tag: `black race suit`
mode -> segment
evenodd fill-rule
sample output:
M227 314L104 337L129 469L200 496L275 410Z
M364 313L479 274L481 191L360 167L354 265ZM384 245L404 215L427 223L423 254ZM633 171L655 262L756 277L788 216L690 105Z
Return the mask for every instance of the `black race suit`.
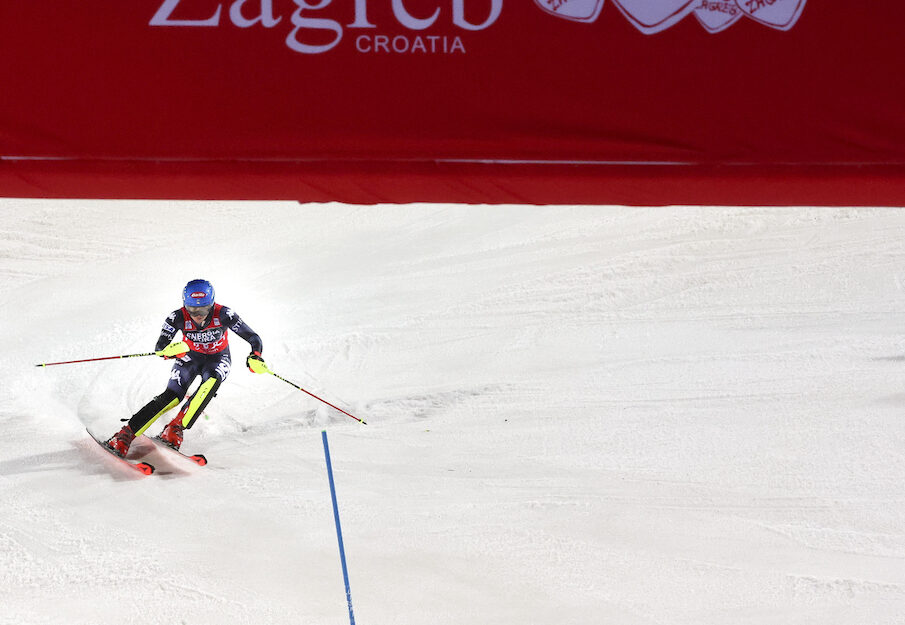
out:
M201 402L190 404L191 410L185 414L184 426L189 428L214 396L219 386L230 373L231 361L227 332L231 330L251 344L251 351L261 353L263 348L261 339L233 310L215 303L210 313L201 326L196 325L184 307L169 315L164 323L154 351L161 350L174 339L176 333L181 331L190 351L184 356L176 359L165 391L153 399L130 419L129 424L135 435L143 433L158 417L176 405L184 398L191 383L196 377L201 376L201 385L196 393L203 390L204 394Z

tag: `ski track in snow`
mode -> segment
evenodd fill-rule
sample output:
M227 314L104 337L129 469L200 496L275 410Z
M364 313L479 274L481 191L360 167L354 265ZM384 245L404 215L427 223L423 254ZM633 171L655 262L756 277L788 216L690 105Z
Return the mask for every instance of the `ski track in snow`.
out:
M5 375L0 403L0 624L339 623L348 620L319 430L329 432L357 622L383 625L522 623L542 625L903 624L905 611L905 440L902 325L905 212L894 209L377 206L217 203L56 201L0 199L0 319L8 330L0 360ZM179 306L181 286L195 276L212 280L220 302L233 307L262 336L271 369L368 422L365 427L270 376L254 376L243 367L247 344L232 335L233 371L206 415L186 436L185 450L207 454L210 465L197 468L139 438L130 456L154 463L157 474L141 478L106 455L83 432L110 433L165 385L170 364L151 357L35 369L34 363L150 351L165 315ZM177 214L205 229L167 226Z

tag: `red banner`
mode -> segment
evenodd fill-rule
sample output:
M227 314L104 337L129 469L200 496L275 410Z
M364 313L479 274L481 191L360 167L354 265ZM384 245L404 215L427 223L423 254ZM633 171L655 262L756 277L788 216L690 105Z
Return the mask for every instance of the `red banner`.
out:
M405 201L566 203L905 204L905 104L899 83L905 52L898 42L905 6L894 0L860 4L798 0L155 0L60 2L0 0L0 85L0 194L7 196L338 200L352 202Z

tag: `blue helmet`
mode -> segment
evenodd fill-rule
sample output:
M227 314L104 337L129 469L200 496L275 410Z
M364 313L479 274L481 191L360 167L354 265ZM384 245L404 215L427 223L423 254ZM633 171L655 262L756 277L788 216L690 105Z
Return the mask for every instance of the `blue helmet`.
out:
M213 305L215 294L212 284L208 281L203 279L194 279L187 283L183 292L183 303L186 307L191 306L196 307Z

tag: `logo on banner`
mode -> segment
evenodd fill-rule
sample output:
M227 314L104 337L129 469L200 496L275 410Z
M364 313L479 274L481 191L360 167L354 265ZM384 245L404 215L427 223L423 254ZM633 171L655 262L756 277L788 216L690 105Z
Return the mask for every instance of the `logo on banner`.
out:
M258 26L268 29L286 28L285 44L293 51L306 54L318 54L327 52L350 40L357 51L364 54L453 54L466 52L463 34L485 30L494 24L502 13L503 0L437 0L431 11L420 7L415 15L410 11L411 0L380 0L391 3L392 17L388 24L376 24L368 14L369 0L292 0L293 10L285 15L275 14L273 0L223 0L213 10L211 2L204 2L204 9L197 7L197 0L156 0L161 3L148 24L154 27L209 27L231 26L243 29ZM353 10L352 20L337 20L333 9ZM452 26L455 30L442 34L433 34L433 27ZM385 34L381 29L392 28L395 34ZM397 34L401 28L406 34ZM470 10L466 16L466 4Z
M807 0L612 0L616 7L638 30L645 34L654 34L668 29L691 13L708 32L715 33L724 30L743 17L748 17L766 26L780 30L790 30L799 19ZM583 22L595 22L603 8L605 0L533 0L542 10L565 19Z

